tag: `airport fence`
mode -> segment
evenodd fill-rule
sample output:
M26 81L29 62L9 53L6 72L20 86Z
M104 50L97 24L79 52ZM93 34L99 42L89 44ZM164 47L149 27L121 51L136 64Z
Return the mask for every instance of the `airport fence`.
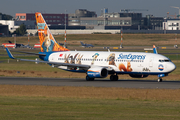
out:
M123 30L123 33L136 34L174 34L175 33L180 34L180 30Z

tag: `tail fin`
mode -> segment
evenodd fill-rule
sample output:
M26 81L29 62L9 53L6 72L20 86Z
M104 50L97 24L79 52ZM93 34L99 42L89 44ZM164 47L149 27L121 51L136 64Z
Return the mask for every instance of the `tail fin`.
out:
M38 32L41 48L41 52L45 52L58 51L69 51L69 49L67 49L59 45L54 38L49 29L41 13L38 12L36 13L35 14L37 25Z
M158 54L157 50L155 45L153 45L153 53Z
M11 43L13 42L9 41L7 42Z
M81 40L80 42L83 47L85 45Z

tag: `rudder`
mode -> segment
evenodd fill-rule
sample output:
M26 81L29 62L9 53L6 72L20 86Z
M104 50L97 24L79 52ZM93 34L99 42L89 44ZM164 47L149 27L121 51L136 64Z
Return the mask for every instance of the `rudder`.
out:
M41 52L45 52L60 51L69 51L69 49L63 47L58 44L51 33L41 13L37 12L36 14L35 12L36 21L37 25L38 33L39 38L41 47Z

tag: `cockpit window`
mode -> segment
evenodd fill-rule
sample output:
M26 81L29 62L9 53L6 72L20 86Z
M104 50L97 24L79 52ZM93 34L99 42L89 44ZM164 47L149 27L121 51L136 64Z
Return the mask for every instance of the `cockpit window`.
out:
M163 59L165 60L159 60L159 62L171 62L171 60L167 59Z

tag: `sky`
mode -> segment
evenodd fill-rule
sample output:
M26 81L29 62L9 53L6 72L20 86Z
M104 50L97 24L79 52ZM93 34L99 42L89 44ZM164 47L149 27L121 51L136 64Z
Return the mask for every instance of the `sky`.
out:
M120 11L120 9L146 9L149 11L133 11L135 12L142 13L144 17L145 15L150 14L156 17L166 17L168 11L170 15L172 15L179 14L179 10L171 7L169 6L173 6L180 7L180 0L1 0L0 5L0 13L6 14L10 15L15 16L16 13L33 13L37 12L48 13L65 13L65 10L67 11L66 13L75 13L75 10L80 9L86 9L90 11L94 11L99 16L101 12L101 9L106 8L108 8L108 12L111 13L116 13Z

